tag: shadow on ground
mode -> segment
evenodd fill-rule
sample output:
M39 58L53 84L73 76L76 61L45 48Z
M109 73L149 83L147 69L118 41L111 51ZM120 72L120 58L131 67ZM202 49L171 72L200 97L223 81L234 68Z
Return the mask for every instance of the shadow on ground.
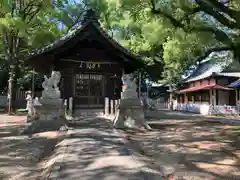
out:
M140 180L146 177L152 180L162 180L160 173L152 169L132 156L132 154L126 147L122 138L117 134L113 130L110 124L106 123L106 119L95 118L82 121L74 124L74 128L67 139L66 139L58 146L58 151L65 149L64 158L62 161L60 155L57 162L60 167L58 173L52 172L53 177L53 173L57 174L59 180L73 180L77 179L88 180L111 180L115 179L120 180ZM63 154L56 151L55 154Z
M199 180L202 179L224 179L228 180L231 179L235 180L240 179L240 156L239 147L240 143L239 136L240 134L236 133L239 126L223 124L216 121L205 121L202 117L187 115L178 115L177 113L168 111L160 111L148 122L153 129L152 131L144 133L134 132L123 132L137 151L145 157L147 156L157 168L161 169L165 166L169 165L175 169L175 174L178 178ZM235 128L235 134L231 133Z
M214 116L216 117L207 116L203 116L199 114L196 114L188 112L174 111L170 111L166 109L161 109L163 110L156 110L149 111L148 109L145 113L145 117L149 120L147 121L156 121L157 119L160 120L180 120L199 120L214 121L222 121L226 118L222 117L220 117ZM234 118L233 116L232 118ZM234 121L233 119L232 121ZM231 117L230 118L231 120Z
M50 138L46 136L34 135L32 137L26 136L21 135L21 131L26 128L27 124L21 121L16 120L18 121L14 122L14 117L9 118L8 116L1 116L0 131L0 179L2 180L17 179L21 179L36 180L41 173L42 169L38 165L39 161L43 158L50 155L53 151L55 144L60 140L57 138Z

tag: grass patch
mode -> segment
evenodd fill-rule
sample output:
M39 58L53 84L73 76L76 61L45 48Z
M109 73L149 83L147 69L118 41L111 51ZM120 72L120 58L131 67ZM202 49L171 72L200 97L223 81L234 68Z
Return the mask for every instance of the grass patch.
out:
M17 109L16 112L21 112L19 113L23 112L27 112L29 110L25 109Z
M23 115L27 115L28 110L24 109L17 109L15 115L21 115L19 116Z

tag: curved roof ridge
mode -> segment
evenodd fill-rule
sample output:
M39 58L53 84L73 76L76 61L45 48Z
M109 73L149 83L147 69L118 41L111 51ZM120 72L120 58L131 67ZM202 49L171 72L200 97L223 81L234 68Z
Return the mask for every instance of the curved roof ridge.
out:
M90 24L92 24L108 41L117 49L118 49L129 56L136 59L140 60L141 58L141 56L137 54L136 54L124 47L112 37L101 27L99 22L96 22L96 19L90 18L85 16L83 19L82 24L78 27L72 30L67 34L63 36L51 43L47 45L42 47L43 48L36 49L31 52L28 57L30 58L41 54L46 53L54 49L55 48L59 47L67 42L71 39L75 37L79 33L87 26Z
M202 62L204 63L199 64L197 68L185 81L186 82L190 82L195 81L206 78L210 76L214 73L219 73L223 71L224 69L232 64L232 60L231 63L229 60L228 62L226 61L220 62L218 61L219 59L212 58L207 61Z

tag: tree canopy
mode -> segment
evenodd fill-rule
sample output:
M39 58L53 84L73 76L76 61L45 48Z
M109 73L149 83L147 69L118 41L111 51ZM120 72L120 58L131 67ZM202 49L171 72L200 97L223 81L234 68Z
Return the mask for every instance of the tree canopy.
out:
M157 64L163 66L163 78L170 82L174 82L180 79L182 73L192 65L207 57L213 52L217 52L229 50L233 52L235 58L240 59L239 50L239 36L240 30L239 26L240 16L240 2L237 0L152 0L104 0L102 1L91 1L100 11L105 20L106 28L110 29L118 40L127 47L142 55L148 64ZM158 67L160 75L162 69Z
M142 58L149 67L149 74L153 80L163 80L171 84L175 84L181 80L181 77L188 68L207 57L213 52L231 51L236 59L240 60L240 44L240 0L80 0L0 0L0 64L1 72L0 74L5 80L6 85L9 71L15 85L17 81L23 84L26 79L30 79L32 71L24 65L24 60L27 54L34 49L39 48L57 39L80 25L81 25L82 15L85 10L89 8L93 8L99 13L102 26L120 43L127 48L142 56Z
M7 83L5 78L3 78L5 85L8 84L8 91L10 99L9 101L10 107L15 98L17 83L23 83L25 79L29 79L29 73L31 73L28 67L24 66L24 60L28 53L35 48L41 47L43 45L53 41L61 36L61 32L56 24L51 21L51 17L55 14L56 9L64 5L65 1L41 0L1 0L0 3L0 56L2 64L2 69L1 75L4 77L9 73L9 83Z

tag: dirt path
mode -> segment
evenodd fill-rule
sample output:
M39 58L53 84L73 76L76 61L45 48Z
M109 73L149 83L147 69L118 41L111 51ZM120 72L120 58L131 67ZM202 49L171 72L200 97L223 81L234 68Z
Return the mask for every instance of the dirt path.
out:
M149 118L149 122L153 129L152 131L143 133L144 132L130 132L124 133L125 135L130 141L138 152L149 159L156 168L160 169L163 173L167 168L171 168L174 173L176 179L181 179L188 180L192 179L197 180L201 180L205 179L210 180L220 179L231 180L240 179L240 136L239 126L229 124L229 125L220 123L216 121L208 121L199 116L179 115L177 113L168 111L158 111L159 118Z

